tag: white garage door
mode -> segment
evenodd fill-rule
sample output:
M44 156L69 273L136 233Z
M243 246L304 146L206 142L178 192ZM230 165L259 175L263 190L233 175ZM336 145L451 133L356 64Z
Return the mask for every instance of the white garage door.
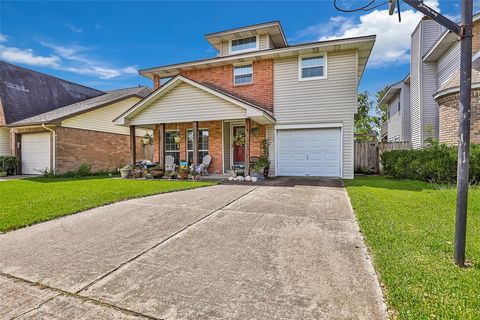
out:
M33 134L22 134L21 139L21 156L22 174L39 174L38 170L45 170L45 168L50 169L50 133L37 133Z
M312 129L278 130L277 137L278 175L285 176L311 176L340 177L341 153L341 132L340 128L329 128L327 129Z

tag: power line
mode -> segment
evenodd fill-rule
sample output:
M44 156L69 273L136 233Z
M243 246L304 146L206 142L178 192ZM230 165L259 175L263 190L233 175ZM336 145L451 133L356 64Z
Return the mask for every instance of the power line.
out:
M363 6L357 8L351 9L347 9L339 7L337 3L338 0L333 0L334 7L339 11L349 13L361 11L370 11L375 9L379 7L389 3L389 1L388 0L383 2L379 4L374 5L374 2L375 4L376 0L370 0L370 2Z

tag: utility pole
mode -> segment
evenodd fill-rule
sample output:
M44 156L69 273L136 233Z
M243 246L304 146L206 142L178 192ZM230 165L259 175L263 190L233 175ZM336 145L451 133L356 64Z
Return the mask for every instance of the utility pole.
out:
M469 175L470 128L471 106L471 81L472 59L472 38L473 16L473 0L461 0L461 25L457 24L426 5L422 1L416 0L402 0L406 3L443 26L452 32L458 35L461 43L460 66L460 89L458 151L457 178L457 193L456 214L455 233L454 256L454 261L458 266L465 267L465 262L466 232L468 197ZM390 14L393 14L394 9L399 0L390 0Z

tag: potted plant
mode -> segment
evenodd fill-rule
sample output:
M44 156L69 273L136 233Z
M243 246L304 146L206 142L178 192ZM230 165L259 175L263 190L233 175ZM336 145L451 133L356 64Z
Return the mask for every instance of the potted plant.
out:
M245 133L243 132L236 132L233 138L233 141L236 146L244 146L245 144Z
M189 171L188 167L184 167L179 170L179 174L178 177L180 180L184 180L188 179L188 174L189 176L190 170Z
M164 174L164 167L158 164L157 165L148 169L154 179L156 179L161 178Z
M173 137L176 144L179 144L181 140L181 136L180 136L179 132L175 132L174 134L173 132Z
M126 179L130 177L133 169L133 166L129 164L127 164L127 165L119 169L121 176L121 178Z
M146 132L142 139L142 143L145 145L151 144L153 137L147 132Z
M134 178L138 179L143 177L144 169L142 168L134 168L131 173L131 176Z
M173 179L177 179L178 175L179 174L175 171L171 171L168 175L168 178Z

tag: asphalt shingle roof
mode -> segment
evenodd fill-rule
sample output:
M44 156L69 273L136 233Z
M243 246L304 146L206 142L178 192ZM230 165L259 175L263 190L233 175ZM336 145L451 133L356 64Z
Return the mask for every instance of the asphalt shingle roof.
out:
M105 92L67 81L48 75L0 61L0 97L6 124L15 122L78 102L105 94Z
M96 97L72 104L41 114L16 122L10 125L24 125L46 123L67 118L78 114L93 110L100 107L134 96L137 96L143 99L153 91L150 88L142 86L136 87L108 91L100 96Z

